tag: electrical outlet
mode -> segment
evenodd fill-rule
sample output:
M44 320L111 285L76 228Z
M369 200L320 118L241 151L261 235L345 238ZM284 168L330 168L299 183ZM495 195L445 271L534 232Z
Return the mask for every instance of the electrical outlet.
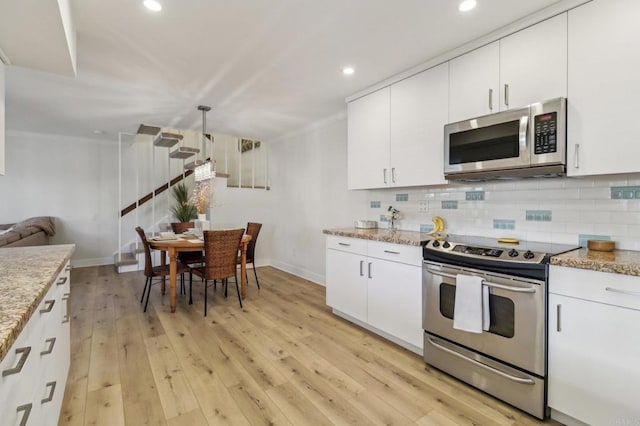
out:
M428 201L424 200L420 200L422 201L419 201L419 205L418 212L421 213L427 213L428 211Z

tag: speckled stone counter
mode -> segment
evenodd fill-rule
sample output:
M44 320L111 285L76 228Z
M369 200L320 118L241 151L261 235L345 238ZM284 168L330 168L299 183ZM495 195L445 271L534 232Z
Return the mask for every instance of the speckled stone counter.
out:
M378 241L400 244L419 246L424 244L424 242L430 240L431 236L427 233L423 233L412 231L381 229L340 228L338 229L327 229L323 230L323 234Z
M51 286L53 282L73 253L76 245L57 245L10 248L0 248L0 362L4 357Z
M616 250L612 252L602 252L585 249L580 249L552 257L551 264L556 265L605 272L636 276L640 276L640 252L636 251Z

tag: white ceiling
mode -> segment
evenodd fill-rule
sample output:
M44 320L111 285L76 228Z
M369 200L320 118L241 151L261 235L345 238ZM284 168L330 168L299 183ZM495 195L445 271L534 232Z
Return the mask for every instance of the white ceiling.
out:
M94 130L106 131L106 137L115 139L118 132L135 132L140 123L198 130L202 125L197 105L204 104L213 107L207 116L208 131L266 140L273 139L345 111L345 97L552 4L559 0L478 0L478 8L464 15L457 11L458 0L163 0L163 12L154 13L144 9L141 0L71 0L77 31L77 78L71 78L14 66L6 67L6 129L95 138ZM344 77L341 70L347 64L357 69L354 76Z

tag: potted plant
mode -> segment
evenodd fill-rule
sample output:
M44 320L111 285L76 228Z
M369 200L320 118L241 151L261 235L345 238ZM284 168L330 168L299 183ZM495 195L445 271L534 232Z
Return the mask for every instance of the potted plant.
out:
M175 200L175 204L171 208L171 212L177 221L184 223L192 221L193 219L197 217L197 207L190 202L190 191L185 183L179 183L172 188L173 196Z

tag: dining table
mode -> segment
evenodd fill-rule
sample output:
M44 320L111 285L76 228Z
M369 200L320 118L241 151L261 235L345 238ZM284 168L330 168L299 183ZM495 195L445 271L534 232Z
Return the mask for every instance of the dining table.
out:
M154 249L167 253L169 260L170 301L170 309L173 314L176 309L177 258L179 252L187 252L202 251L204 248L204 241L193 235L180 234L170 239L152 238L148 239L149 246ZM241 282L240 291L242 299L246 299L246 253L248 245L251 239L250 235L244 234L241 240L239 249L241 253L241 269L240 273L241 277ZM166 267L166 257L163 252L161 256L161 265ZM163 277L161 285L161 289L163 296L165 293L165 282Z

